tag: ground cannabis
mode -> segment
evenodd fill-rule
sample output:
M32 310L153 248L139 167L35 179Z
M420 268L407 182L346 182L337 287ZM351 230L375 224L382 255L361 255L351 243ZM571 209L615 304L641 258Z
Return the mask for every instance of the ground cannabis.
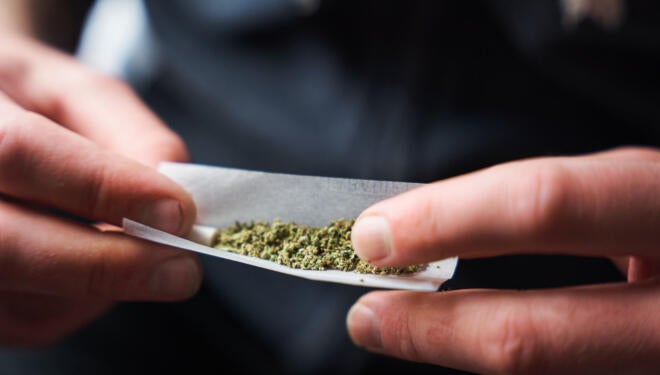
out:
M379 268L362 261L355 253L351 244L351 230L355 220L340 219L331 222L325 227L313 227L301 225L291 222L286 223L276 220L272 223L258 222L236 223L230 227L219 230L213 247L227 250L240 254L261 258L294 268L312 270L336 270L385 275L413 273L421 270L425 266L417 265L401 268L395 267Z

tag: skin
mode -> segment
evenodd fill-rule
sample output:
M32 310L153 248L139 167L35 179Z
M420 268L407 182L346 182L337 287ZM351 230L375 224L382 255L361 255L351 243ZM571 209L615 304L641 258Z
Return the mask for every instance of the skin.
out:
M123 217L133 218L172 233L183 234L190 230L196 214L191 197L180 187L153 169L161 160L186 161L189 156L182 141L145 107L126 84L99 74L81 65L71 57L15 34L0 32L0 344L11 345L44 344L63 337L96 317L118 300L172 301L190 297L201 283L201 270L198 259L192 254L148 243L116 233Z
M362 258L380 266L402 266L454 256L470 258L529 252L607 256L628 267L628 283L535 291L462 290L443 293L377 292L364 295L349 312L346 323L354 342L377 353L483 373L501 374L586 373L652 373L660 366L659 295L657 248L660 244L660 151L649 149L622 149L583 157L525 160L433 184L377 204L364 212L353 231L355 247ZM0 345L35 345L61 338L98 316L117 300L173 301L191 296L199 286L202 272L195 256L140 241L85 223L97 221L117 225L122 217L130 217L179 235L189 230L196 211L187 193L152 168L162 160L188 160L184 144L156 118L124 83L91 72L71 58L0 28L0 155ZM1 25L26 32L31 28L25 18L8 17Z
M471 258L523 253L564 254L611 257L627 267L628 282L543 290L518 291L464 290L443 293L377 292L364 295L353 307L347 317L348 330L355 343L371 351L401 358L487 374L555 374L612 373L641 374L656 373L660 365L660 284L658 280L660 240L660 151L655 149L625 148L585 156L530 159L503 164L470 174L431 184L379 203L365 210L354 227L352 240L358 255L377 266L400 266L455 256Z

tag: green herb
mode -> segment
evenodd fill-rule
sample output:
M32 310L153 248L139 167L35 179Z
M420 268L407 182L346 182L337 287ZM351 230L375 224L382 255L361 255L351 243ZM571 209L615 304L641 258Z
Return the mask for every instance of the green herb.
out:
M311 227L290 222L286 223L276 220L272 223L258 222L236 223L230 227L219 230L213 247L241 254L268 260L294 268L312 270L336 270L385 275L386 274L405 274L414 273L421 270L426 266L418 265L403 267L376 267L361 260L355 253L351 244L351 230L355 220L340 219L331 222L325 227Z

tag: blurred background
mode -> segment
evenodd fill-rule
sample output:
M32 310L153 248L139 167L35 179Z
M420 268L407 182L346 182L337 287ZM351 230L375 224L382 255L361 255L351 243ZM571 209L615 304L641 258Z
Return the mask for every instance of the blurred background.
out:
M152 40L146 10L141 0L97 0L91 8L80 39L80 43L76 48L76 53L79 59L105 73L125 79L137 84L147 79L149 74L154 71L157 62L155 44Z
M642 20L613 38L594 23L581 21L566 33L563 25L558 0L424 1L389 2L374 0L328 1L291 0L191 1L147 1L153 22L150 26L142 0L68 1L66 10L59 0L7 0L33 2L38 13L34 25L40 38L106 73L129 80L152 109L185 138L196 162L282 172L429 182L506 161L529 156L585 153L624 144L658 144L657 103L657 89L641 71L657 72L657 59L626 59L629 45L640 47L633 56L645 56L646 43L631 43L645 27L655 28L658 22L644 22L645 8L631 6L628 12ZM219 355L229 364L249 352L274 374L278 365L290 372L360 373L361 367L377 373L406 372L411 365L367 354L351 345L343 327L347 308L367 290L301 281L224 262L205 261L208 284L197 299L179 305L123 304L109 316L54 350L63 350L68 346L89 357L117 352L136 370L153 370L161 358L184 358L159 365L158 370L201 369ZM571 257L520 256L461 261L455 278L443 288L540 288L618 280L621 276L606 260ZM262 22L263 6L289 6L283 22ZM437 373L439 368L418 366L414 373ZM89 9L81 36L76 34L78 27ZM255 342L264 344L263 352L255 352ZM24 362L37 363L26 353Z

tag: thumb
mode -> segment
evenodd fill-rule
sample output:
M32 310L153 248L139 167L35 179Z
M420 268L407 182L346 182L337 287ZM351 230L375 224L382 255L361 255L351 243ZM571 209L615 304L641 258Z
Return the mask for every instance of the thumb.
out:
M196 211L192 199L186 191L163 175L144 165L102 149L92 142L37 115L31 114L0 98L0 111L7 113L10 120L0 123L0 193L13 198L50 207L91 220L120 225L124 216L175 234L185 234L195 221Z

